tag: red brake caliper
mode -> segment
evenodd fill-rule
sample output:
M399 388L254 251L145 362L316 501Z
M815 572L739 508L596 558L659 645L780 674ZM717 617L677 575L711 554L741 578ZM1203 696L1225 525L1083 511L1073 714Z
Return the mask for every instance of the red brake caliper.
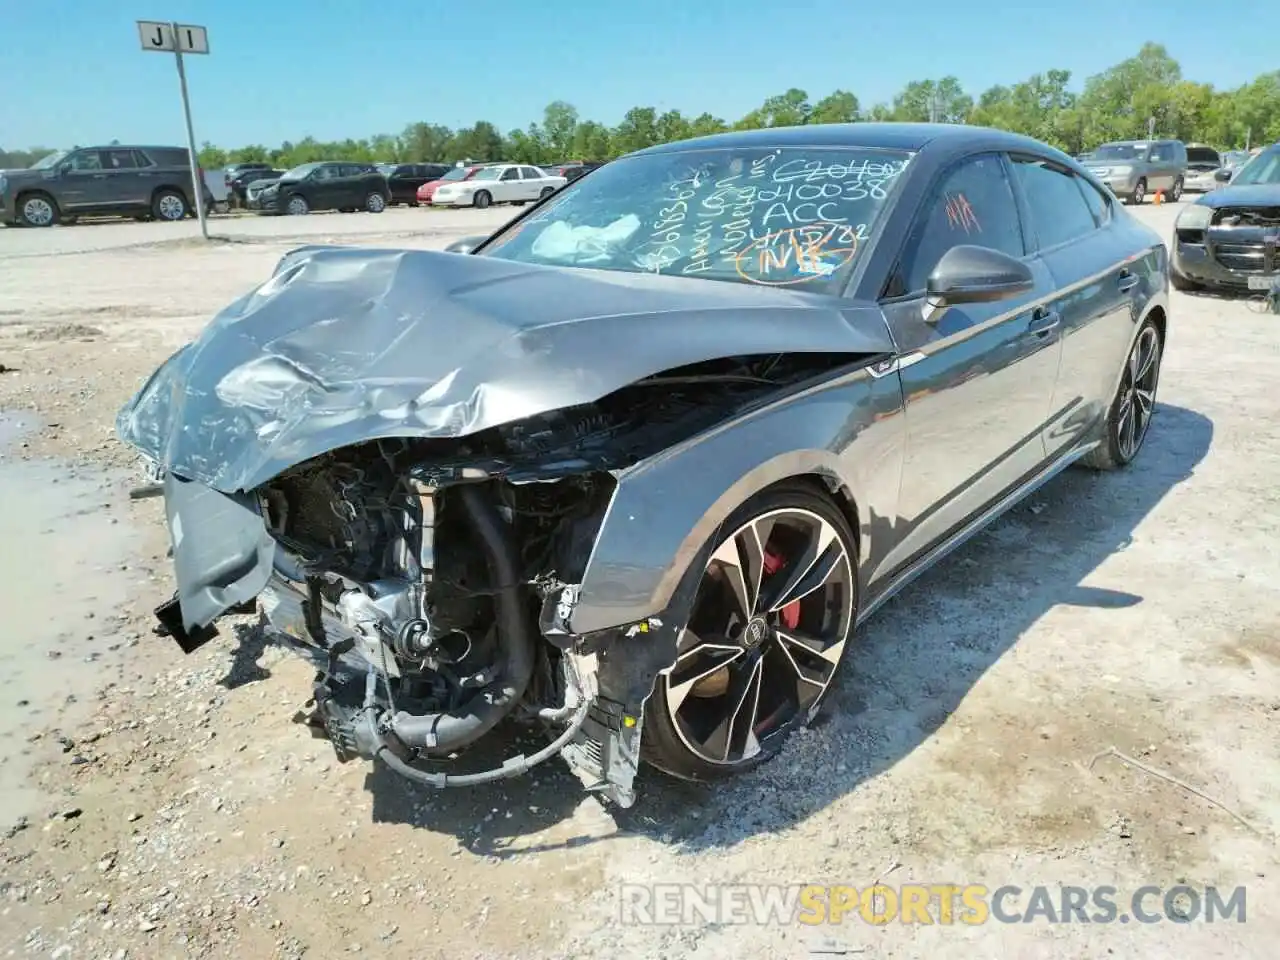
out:
M800 601L794 601L782 608L779 612L782 624L786 630L794 630L798 625L800 617ZM771 575L777 572L783 565L784 561L782 557L772 551L766 550L763 559L764 574Z

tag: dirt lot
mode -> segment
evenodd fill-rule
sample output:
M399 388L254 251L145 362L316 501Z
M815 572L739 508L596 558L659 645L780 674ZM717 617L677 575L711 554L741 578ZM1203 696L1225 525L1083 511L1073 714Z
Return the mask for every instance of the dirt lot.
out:
M9 681L0 697L0 951L18 957L330 957L357 951L385 957L802 957L813 951L884 957L1274 957L1280 922L1276 831L1280 818L1280 509L1280 352L1276 321L1238 301L1176 295L1159 412L1138 465L1116 476L1071 471L887 606L864 631L824 723L798 737L778 760L724 790L701 791L646 773L632 811L604 809L555 763L502 788L427 794L365 765L335 765L330 748L290 720L309 692L309 669L242 628L188 657L150 631L149 610L171 593L158 500L128 500L135 463L113 437L114 413L159 361L195 333L214 311L266 277L279 256L300 240L434 247L500 223L511 211L394 211L385 214L215 221L221 240L204 246L193 225L121 224L0 233L0 524L5 631L0 656ZM1113 885L1123 897L1141 885L1247 886L1248 923L905 925L633 925L620 923L618 884L628 882L869 884ZM1199 790L1230 811L1112 757L1088 761L1110 746ZM1146 208L1139 213L1167 234L1177 207Z

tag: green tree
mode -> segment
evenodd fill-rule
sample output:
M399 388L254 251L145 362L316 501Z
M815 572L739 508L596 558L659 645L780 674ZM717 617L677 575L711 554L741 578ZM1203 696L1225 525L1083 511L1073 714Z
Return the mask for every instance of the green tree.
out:
M657 115L654 107L633 107L627 112L615 131L612 144L614 152L618 155L646 148L660 142L657 126Z
M852 92L837 90L815 103L807 122L818 124L833 123L849 123L859 119L860 109L858 98Z

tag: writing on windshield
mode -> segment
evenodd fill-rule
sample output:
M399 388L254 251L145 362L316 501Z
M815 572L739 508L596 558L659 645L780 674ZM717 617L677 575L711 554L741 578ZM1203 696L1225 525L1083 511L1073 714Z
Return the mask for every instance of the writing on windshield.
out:
M810 288L823 287L855 258L911 157L908 153L856 148L779 148L749 151L729 148L635 156L613 163L565 190L543 208L486 247L483 254L519 261L702 277L770 285L808 284Z

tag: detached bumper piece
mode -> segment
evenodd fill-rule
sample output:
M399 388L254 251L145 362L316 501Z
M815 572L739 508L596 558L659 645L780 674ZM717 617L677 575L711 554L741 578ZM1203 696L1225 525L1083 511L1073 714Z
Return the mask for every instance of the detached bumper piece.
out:
M155 609L154 614L159 624L159 632L172 637L184 653L189 654L218 636L218 629L212 624L198 626L189 631L184 625L178 598L176 596Z

